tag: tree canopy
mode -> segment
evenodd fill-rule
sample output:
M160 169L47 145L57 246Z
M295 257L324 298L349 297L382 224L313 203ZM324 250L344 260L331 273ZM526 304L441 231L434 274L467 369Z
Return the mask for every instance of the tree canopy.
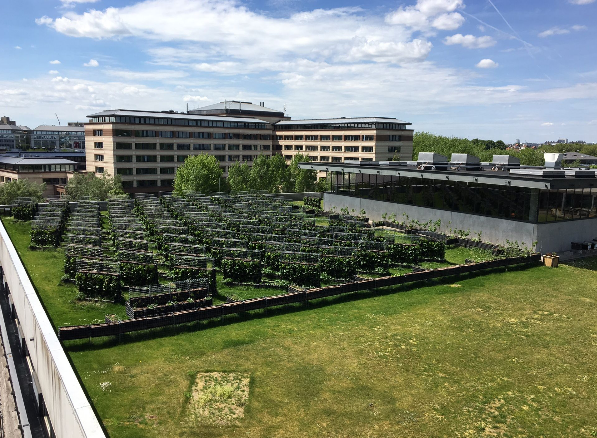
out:
M220 179L223 172L216 158L212 155L204 154L189 156L181 167L177 170L174 182L174 192L180 195L187 191L197 192L207 194L219 191L221 182Z
M317 180L317 174L315 170L300 169L297 165L301 162L309 162L311 161L309 157L301 154L296 154L293 158L290 165L290 171L291 183L293 191L298 193L301 192L305 192L314 191Z
M46 186L44 183L35 183L27 179L21 179L17 180L14 180L0 184L0 204L5 205L12 205L16 199L20 197L27 197L39 202L43 199L43 192Z
M233 192L248 191L250 188L250 178L252 171L246 163L237 162L229 168L227 181L231 191Z
M481 140L477 139L471 140L460 138L435 135L425 132L418 132L414 134L413 145L413 160L418 157L419 152L435 152L445 156L450 159L452 153L464 153L476 156L482 161L492 161L493 155L500 155L507 154L519 158L522 165L531 165L540 166L544 164L543 152L551 152L543 148L539 150L538 149L506 150L506 146L503 141Z
M83 198L88 198L95 200L103 201L115 196L124 195L120 176L111 177L108 173L104 173L99 176L91 172L89 173L75 173L73 177L69 180L65 188L66 195L70 201L77 201Z
M266 191L270 193L289 192L297 192L312 191L316 189L316 171L300 169L297 163L311 160L306 156L298 154L293 159L289 166L282 155L274 155L270 157L263 155L258 156L250 167L245 163L237 163L229 169L227 181L232 192L247 191Z

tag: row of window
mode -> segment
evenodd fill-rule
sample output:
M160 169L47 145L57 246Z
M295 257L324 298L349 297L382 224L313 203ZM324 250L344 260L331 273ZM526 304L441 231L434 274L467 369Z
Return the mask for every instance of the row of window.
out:
M315 130L346 129L367 129L390 130L407 130L407 124L393 123L379 123L373 122L357 123L353 123L337 122L339 123L313 124L279 124L275 125L275 130L288 130L292 131L303 130Z
M271 140L272 136L271 134L247 134L224 132L200 132L178 131L165 131L143 130L127 130L117 129L113 132L115 137L139 137L162 138L186 138L209 139L232 139L255 140ZM99 132L103 133L103 130L95 130L94 133Z
M267 129L268 125L264 123L254 122L239 122L231 121L184 119L174 118L144 117L120 116L107 116L105 117L93 117L91 120L92 123L113 123L136 124L165 125L188 126L215 127L251 129Z
M327 135L277 135L276 138L279 141L331 141L352 141L374 141L376 136L372 135L331 135L333 136Z
M220 151L229 150L240 150L269 151L272 147L269 145L260 145L222 144L209 144L163 143L125 143L117 142L115 145L115 149L120 150L130 150L134 148L136 150L157 150L159 145L159 150L206 150L216 150ZM103 148L103 143L99 148Z
M309 155L310 161L332 162L337 163L350 160L363 161L373 161L373 158L346 157L334 157L324 156L315 156ZM293 155L284 155L285 160L289 161L292 160Z
M318 146L288 145L284 145L283 150L288 151L304 151L304 150L312 152L320 151L327 152L331 151L334 152L357 152L370 153L374 152L373 147L371 146L361 146L363 147L355 146Z
M131 188L135 187L158 187L159 182L159 186L172 188L174 183L174 179L161 179L160 181L156 180L148 180L126 181L122 181L123 188Z

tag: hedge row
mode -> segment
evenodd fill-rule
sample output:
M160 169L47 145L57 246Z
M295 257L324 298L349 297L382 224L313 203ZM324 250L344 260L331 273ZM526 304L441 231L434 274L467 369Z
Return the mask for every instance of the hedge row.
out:
M118 335L123 333L216 318L231 314L295 303L364 290L368 290L445 277L522 264L529 265L537 264L540 260L540 253L529 256L501 259L478 263L446 267L433 270L407 274L400 276L392 276L302 291L292 290L286 294L205 307L193 310L177 312L164 316L143 318L124 321L118 324L102 324L82 326L60 327L58 332L62 341L86 338Z

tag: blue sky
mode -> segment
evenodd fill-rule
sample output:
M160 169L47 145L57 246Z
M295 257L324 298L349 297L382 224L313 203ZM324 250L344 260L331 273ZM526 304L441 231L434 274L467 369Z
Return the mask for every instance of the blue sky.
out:
M453 136L539 142L561 138L597 142L597 58L595 53L597 0L409 0L405 2L360 1L230 0L23 0L3 2L0 55L4 61L0 74L0 112L29 127L56 123L55 112L63 122L87 119L86 115L106 109L185 110L229 99L265 102L268 107L285 110L293 118L388 116L412 122L415 130Z

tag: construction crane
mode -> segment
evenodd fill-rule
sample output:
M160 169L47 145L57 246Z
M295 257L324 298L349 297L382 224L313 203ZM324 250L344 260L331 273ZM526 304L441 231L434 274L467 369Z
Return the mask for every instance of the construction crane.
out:
M60 121L56 112L55 115L58 121L60 127Z

